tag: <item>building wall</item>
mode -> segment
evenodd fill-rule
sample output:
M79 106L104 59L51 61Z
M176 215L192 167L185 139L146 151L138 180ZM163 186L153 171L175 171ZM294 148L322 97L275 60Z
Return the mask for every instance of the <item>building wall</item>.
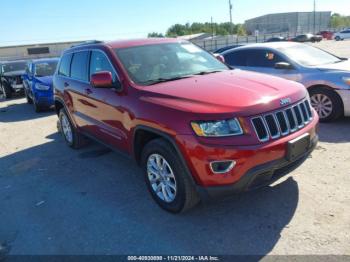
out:
M75 44L79 43L81 42L66 42L62 43L53 43L33 45L13 46L4 47L0 47L0 61L14 60L23 59L33 59L40 58L55 57L59 57L64 50L70 47ZM49 53L44 52L37 54L29 54L30 50L34 51L41 51L37 48L46 49L48 48Z
M293 12L291 13L286 13L270 14L255 18L245 21L245 26L247 31L254 34L257 29L261 33L267 33L296 32L300 33L313 32L314 30L314 12ZM331 12L316 12L315 19L315 31L325 30L329 28L330 22Z

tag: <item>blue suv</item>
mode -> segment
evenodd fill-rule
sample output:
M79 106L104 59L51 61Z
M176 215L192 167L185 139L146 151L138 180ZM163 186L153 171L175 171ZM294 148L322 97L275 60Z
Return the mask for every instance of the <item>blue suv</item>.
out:
M45 109L49 109L50 107L54 105L52 79L52 77L55 72L59 58L51 58L49 59L42 59L32 60L27 63L25 75L23 76L24 84L25 95L29 104L33 104L36 112L39 112Z

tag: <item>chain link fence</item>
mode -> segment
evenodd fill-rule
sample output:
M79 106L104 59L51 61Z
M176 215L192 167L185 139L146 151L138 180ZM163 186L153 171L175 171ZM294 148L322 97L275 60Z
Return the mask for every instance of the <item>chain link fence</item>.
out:
M260 43L264 42L270 38L280 36L288 39L304 33L297 32L293 33L287 32L284 33L266 34L255 36L239 36L235 35L217 36L212 37L204 39L191 40L191 42L195 44L208 51L213 52L218 49L233 45L241 45L249 43ZM333 32L339 31L334 29L327 30Z

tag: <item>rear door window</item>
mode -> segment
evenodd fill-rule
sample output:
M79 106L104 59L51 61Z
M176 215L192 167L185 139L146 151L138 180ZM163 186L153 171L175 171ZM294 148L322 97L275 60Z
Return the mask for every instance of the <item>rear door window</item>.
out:
M70 76L70 67L72 54L64 54L61 59L59 68L58 73L60 75L68 77Z
M70 76L75 79L77 80L84 81L88 81L88 67L87 67L89 59L89 51L80 51L75 53L74 52L71 64L71 72Z

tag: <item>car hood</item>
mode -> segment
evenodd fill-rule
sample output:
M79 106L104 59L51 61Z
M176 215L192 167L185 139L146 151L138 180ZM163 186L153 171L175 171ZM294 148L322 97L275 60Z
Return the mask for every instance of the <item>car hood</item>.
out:
M301 84L273 76L245 71L236 69L222 72L199 76L192 77L170 82L166 82L150 86L144 87L143 90L148 92L141 98L144 100L181 110L197 113L230 113L235 112L237 116L242 116L253 115L275 110L281 107L281 99L290 98L291 103L296 102L306 97L306 89Z
M51 76L44 76L42 77L36 77L36 78L38 81L39 82L45 85L47 85L51 86L53 81L53 77Z
M348 60L337 63L329 64L318 66L317 67L319 70L324 71L346 71L350 72L350 61Z
M25 71L24 70L21 70L17 71L13 71L4 73L3 76L7 77L6 76L10 77L17 76L21 76L25 74Z

